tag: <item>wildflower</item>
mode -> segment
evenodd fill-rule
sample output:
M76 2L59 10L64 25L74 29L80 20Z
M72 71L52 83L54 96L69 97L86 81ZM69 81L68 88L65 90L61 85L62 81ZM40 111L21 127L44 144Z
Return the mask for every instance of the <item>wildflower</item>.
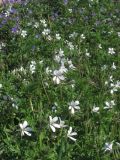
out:
M54 133L56 130L56 128L60 128L60 125L56 123L58 121L58 117L51 118L53 117L49 116L50 123L50 127Z
M71 60L68 60L67 62L69 66L70 69L75 69L76 68L73 64Z
M29 136L31 136L31 133L29 133L33 130L29 127L28 126L28 122L26 121L24 121L23 124L21 122L19 125L22 131L21 132L21 136L25 136L23 135L25 134Z
M37 28L39 27L39 23L37 22L35 22L34 27Z
M113 69L116 69L116 66L114 62L113 63L111 68Z
M99 113L99 107L96 107L94 104L92 111L92 112Z
M86 38L84 34L81 34L81 39L85 39Z
M106 101L105 103L106 107L105 105L104 109L108 109L113 108L113 107L115 104L114 100L109 101L111 102Z
M45 19L41 20L40 21L44 27L48 27L47 26Z
M50 33L50 29L44 29L42 33L44 35L48 35Z
M21 31L21 35L24 39L27 35L27 31L23 30Z
M120 37L120 32L118 32L118 37Z
M56 34L56 39L59 40L61 39L60 34Z
M98 48L102 49L101 43L100 45L99 43Z
M78 110L81 108L77 105L79 105L79 101L71 101L69 104L69 110L71 110L71 114L74 114L75 113L75 109Z
M65 73L69 70L64 66L64 63L62 63L59 70L63 73Z
M33 74L35 72L36 66L36 62L35 61L31 61L30 68L30 70Z
M78 134L76 132L72 132L72 127L70 127L67 134L67 137L74 141L75 141L77 140L74 138L72 137Z
M109 48L108 51L108 53L112 55L115 54L114 48Z
M60 122L60 128L68 127L67 126L66 124L65 126L65 122L61 120L60 116L59 118Z
M48 66L46 69L46 74L50 74L52 72L51 68L50 70Z
M110 143L106 142L104 148L105 152L108 151L110 151L111 153L113 145L113 141Z
M2 84L0 84L0 90L2 88Z
M54 78L53 76L53 81L57 84L59 84L61 80L64 80L66 78L62 75L64 74L59 70L54 70L53 74Z

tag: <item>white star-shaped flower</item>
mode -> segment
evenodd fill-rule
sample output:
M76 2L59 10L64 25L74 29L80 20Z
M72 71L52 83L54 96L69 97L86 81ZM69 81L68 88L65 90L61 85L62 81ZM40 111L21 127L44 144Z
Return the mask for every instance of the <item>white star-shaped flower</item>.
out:
M53 117L49 116L50 126L50 127L54 133L56 130L56 128L60 128L60 125L57 123L56 122L58 121L58 117L51 118Z
M72 127L70 127L67 134L67 137L74 141L76 141L76 139L72 136L76 136L78 134L76 132L72 132Z
M24 39L27 35L27 31L23 30L21 31L21 35Z
M71 114L74 114L75 112L75 110L79 110L81 108L77 105L79 105L79 101L71 101L69 104L69 110L71 110Z
M61 84L59 83L65 79L65 78L63 74L60 70L54 70L53 75L53 81L57 84Z
M104 148L105 152L108 151L110 151L111 153L113 145L113 141L110 143L106 142Z
M25 134L29 136L31 136L31 133L29 133L33 130L29 127L28 126L28 122L26 121L24 121L23 124L21 122L19 125L21 129L21 136L24 136Z

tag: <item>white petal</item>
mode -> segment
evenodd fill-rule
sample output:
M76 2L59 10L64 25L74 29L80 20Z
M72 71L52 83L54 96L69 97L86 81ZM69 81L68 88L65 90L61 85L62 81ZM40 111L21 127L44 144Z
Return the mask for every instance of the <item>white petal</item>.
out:
M78 105L79 105L79 101L75 101L75 104Z
M60 128L60 125L55 123L52 125L56 128Z
M58 121L58 117L55 117L51 120L54 122Z
M72 131L72 127L70 127L68 131L68 133L69 135Z
M56 81L56 83L59 84L60 82L60 80L57 76Z
M71 109L71 114L74 114L75 112L73 106Z
M26 131L24 131L25 134L29 136L31 136L31 133L30 133Z
M52 122L52 118L53 117L49 116L50 124Z
M54 126L50 125L51 128L54 133L56 130Z
M76 141L76 139L70 136L69 137L70 139L74 141Z
M23 124L20 123L19 125L22 130L23 128Z
M69 106L70 111L72 107L73 106Z
M81 108L78 106L73 107L78 110Z
M73 136L78 134L75 132L71 133L70 136Z
M26 128L28 126L28 122L26 121L24 121L23 126L23 128Z

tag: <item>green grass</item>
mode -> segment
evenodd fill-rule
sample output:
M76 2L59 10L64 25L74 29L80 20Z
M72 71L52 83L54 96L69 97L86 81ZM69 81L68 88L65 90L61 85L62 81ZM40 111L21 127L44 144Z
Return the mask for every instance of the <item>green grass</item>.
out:
M25 4L16 4L11 7L17 10L8 16L3 15L9 8L9 4L0 8L0 15L2 15L0 19L0 50L0 140L0 159L3 160L76 160L120 160L120 128L120 112L119 93L120 83L119 79L120 71L120 32L119 27L120 21L119 14L120 4L116 2L105 0L93 0L93 2L89 0L70 0L66 6L62 0L56 1L55 0L49 1L47 0L41 1L34 0ZM53 75L55 70L59 70L61 63L56 61L55 58L61 50L65 51L61 61L67 69L66 73L61 74L66 78L56 85L56 80ZM67 126L63 128L56 128L55 134L50 127L49 116L55 117L59 117L64 121ZM20 125L26 120L32 129L31 136L21 135L21 130ZM79 105L80 109L76 110L73 115L69 109L69 103L72 101L79 101ZM70 125L77 135L72 137L76 138L76 141L72 141L67 135ZM113 143L112 148L105 151L105 143ZM14 33L10 30L17 25L19 31ZM44 36L43 29L49 29L51 32ZM112 103L108 109L103 108L106 106L105 102ZM109 51L112 47L116 54L110 54ZM99 107L99 111L93 111L94 106ZM24 37L21 34L23 30L28 34ZM56 38L56 34L60 34L60 40ZM50 72L46 73L46 67L49 67ZM40 25L38 27L34 26L36 22ZM72 68L70 64L70 59L74 67ZM40 21L45 19L45 24ZM72 37L70 36L74 33L77 33ZM114 61L116 67L112 66ZM115 91L111 94L113 87ZM7 23L3 24L5 19ZM19 16L19 19L14 19ZM59 123L59 119L56 123Z

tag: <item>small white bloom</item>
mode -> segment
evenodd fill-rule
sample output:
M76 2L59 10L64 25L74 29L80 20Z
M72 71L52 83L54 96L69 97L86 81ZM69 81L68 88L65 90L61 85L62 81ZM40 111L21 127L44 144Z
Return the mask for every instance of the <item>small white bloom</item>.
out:
M42 33L44 35L48 35L50 33L50 29L44 29Z
M56 34L56 39L59 40L61 39L60 34Z
M68 127L67 126L66 124L65 126L65 122L61 120L60 116L59 118L60 122L60 128Z
M35 61L31 61L30 68L31 73L34 73L36 68L36 62Z
M67 62L69 66L69 68L74 70L76 67L73 65L72 60L67 60Z
M113 63L111 68L113 69L116 69L116 66L114 62Z
M68 9L69 12L72 13L72 9Z
M64 63L62 63L59 70L63 73L65 73L69 70L64 66Z
M50 70L48 66L46 69L46 74L50 74L52 72L51 68Z
M99 107L93 106L92 112L99 113Z
M44 27L48 27L47 26L45 19L41 20L40 21Z
M57 84L58 84L66 78L64 77L62 72L59 70L54 70L53 75L53 81Z
M24 121L23 124L21 122L19 125L22 131L21 132L21 136L25 136L23 135L25 134L29 136L31 136L31 133L29 133L33 130L29 127L28 126L28 122L26 121Z
M112 107L116 105L115 104L114 100L110 100L112 101L106 101L105 103L106 107L105 105L104 109L109 109L114 108Z
M115 54L114 48L108 48L108 53L112 55Z
M74 139L73 136L75 136L78 134L76 132L72 132L72 127L70 127L67 134L67 137L74 141L76 141L75 137Z
M113 141L110 143L106 142L104 148L105 152L108 151L110 151L111 153L113 145Z
M118 37L120 37L120 32L118 32Z
M101 43L100 45L99 43L98 48L102 49Z
M0 90L2 88L2 84L0 84Z
M35 22L34 27L37 28L39 27L39 23L37 22Z
M84 34L81 34L80 38L81 36L81 39L85 39L86 38Z
M49 116L50 126L50 127L54 133L56 130L56 128L60 128L60 125L57 123L56 122L58 121L58 117L51 118L53 117Z
M71 114L74 114L75 112L75 110L79 110L80 109L79 105L79 101L71 101L69 104L69 110L71 110Z
M24 39L27 35L27 31L23 30L21 31L21 35Z

